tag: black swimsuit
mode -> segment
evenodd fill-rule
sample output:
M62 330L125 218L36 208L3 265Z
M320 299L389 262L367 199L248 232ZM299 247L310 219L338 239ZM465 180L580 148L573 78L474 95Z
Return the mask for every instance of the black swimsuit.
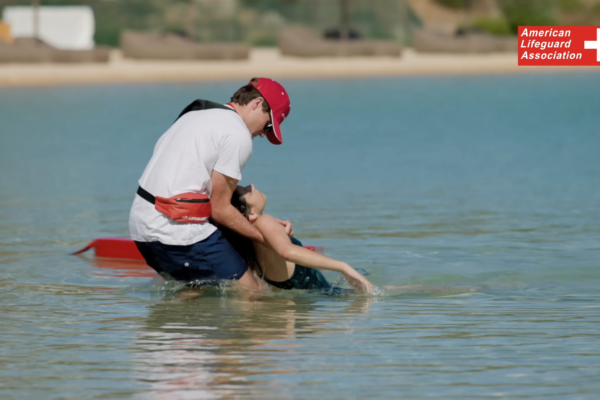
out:
M296 264L294 273L288 280L280 282L272 281L264 277L265 281L275 287L286 290L298 289L307 290L317 290L327 294L337 294L345 292L352 292L352 289L345 289L332 286L319 270ZM302 243L292 236L291 240L294 245L302 246Z

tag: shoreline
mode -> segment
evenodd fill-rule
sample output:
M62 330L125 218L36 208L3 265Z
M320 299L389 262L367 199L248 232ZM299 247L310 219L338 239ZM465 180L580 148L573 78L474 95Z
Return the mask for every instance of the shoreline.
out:
M447 76L532 73L600 72L598 67L519 67L517 61L517 53L471 54L429 54L417 53L411 49L405 49L400 58L374 57L333 58L301 58L281 56L277 48L253 48L247 61L156 61L123 59L120 50L112 50L110 61L105 64L0 64L0 87L18 87L118 83L200 82L214 80L247 79L253 76L268 76L276 79L289 78L352 78L375 77L426 76Z

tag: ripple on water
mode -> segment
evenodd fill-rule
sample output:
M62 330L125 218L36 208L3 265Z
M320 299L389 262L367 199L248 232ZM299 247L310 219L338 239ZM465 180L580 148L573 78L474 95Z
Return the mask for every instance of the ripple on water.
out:
M338 81L285 81L297 110L286 123L286 146L255 142L253 158L244 171L244 182L252 183L269 195L268 213L293 221L296 234L307 243L326 247L327 254L369 272L368 278L385 289L373 296L349 294L331 296L295 291L252 296L227 285L184 300L180 286L153 281L153 273L132 266L68 255L98 237L127 236L128 213L136 183L157 139L190 98L221 99L239 83L92 86L1 89L0 96L1 131L0 142L0 398L143 398L338 399L445 398L596 399L600 393L598 288L600 176L597 74L443 77ZM336 274L326 274L336 285L343 283Z

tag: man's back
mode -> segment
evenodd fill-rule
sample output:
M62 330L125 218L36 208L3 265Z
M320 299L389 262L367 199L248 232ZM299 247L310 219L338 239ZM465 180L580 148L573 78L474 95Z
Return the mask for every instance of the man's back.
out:
M188 192L201 193L212 196L211 174L213 170L241 181L241 172L252 153L252 137L242 119L235 112L221 109L206 110L189 112L177 120L158 141L152 157L139 181L139 185L154 196L169 197ZM135 197L130 216L130 232L133 239L142 242L158 241L164 244L175 245L187 245L203 240L212 234L216 229L211 223L195 224L181 224L171 220L156 210L154 206L138 196Z

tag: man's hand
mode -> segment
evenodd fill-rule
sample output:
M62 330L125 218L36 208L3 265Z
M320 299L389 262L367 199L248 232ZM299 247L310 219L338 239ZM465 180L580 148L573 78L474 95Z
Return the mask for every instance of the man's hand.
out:
M211 175L211 179L213 187L211 198L212 211L211 215L212 219L221 225L226 227L238 233L243 236L260 243L264 243L264 239L261 233L236 209L231 204L231 198L233 193L237 186L238 181L232 178L222 174L217 171L213 170Z
M294 236L295 234L292 227L292 223L288 220L284 221L276 218L274 219L285 228L285 231L286 233L290 238Z

